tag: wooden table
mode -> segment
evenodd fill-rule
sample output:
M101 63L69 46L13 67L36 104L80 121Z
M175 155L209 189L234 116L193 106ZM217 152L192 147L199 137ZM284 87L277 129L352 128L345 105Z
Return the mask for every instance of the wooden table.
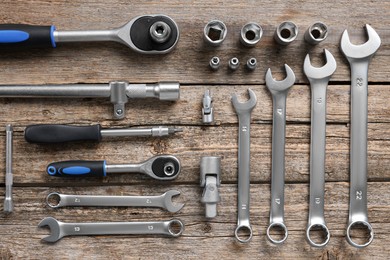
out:
M136 100L128 102L125 120L113 120L110 100L88 99L38 99L0 98L1 114L0 160L5 161L5 125L10 122L14 127L14 211L11 215L0 214L0 255L2 259L51 259L55 258L92 259L148 258L177 259L321 258L325 259L348 258L387 259L390 253L390 191L390 130L389 41L390 1L289 1L122 1L118 0L70 1L39 0L19 1L6 0L1 2L0 23L55 24L58 30L111 28L119 26L138 15L161 13L171 16L180 26L181 36L177 47L172 53L162 56L149 56L138 54L124 46L114 43L59 44L56 50L28 50L16 52L0 51L0 85L31 84L106 83L112 80L124 79L134 83L147 83L172 80L181 82L181 99L176 103ZM346 242L345 234L348 217L349 189L350 72L348 63L338 47L342 31L347 28L353 43L365 42L363 27L367 22L381 35L382 45L370 64L368 108L368 215L375 232L375 240L366 249L355 249ZM304 56L309 52L316 67L323 64L322 48L328 49L336 58L338 67L328 87L325 215L331 234L330 243L323 249L312 248L304 239L308 216L310 120L310 90L302 69ZM272 102L264 83L265 70L270 66L278 80L284 77L284 62L291 66L298 78L287 99L285 220L289 230L288 240L282 245L276 246L269 243L265 235L268 224L270 201ZM79 143L55 145L27 144L22 135L27 124L54 123L85 125L100 123L104 127L121 127L159 125L172 125L182 127L184 132L168 138L117 138L97 143ZM159 182L138 174L112 174L105 178L62 179L48 176L45 172L46 165L54 161L76 159L106 159L108 163L138 162L161 153L175 154L182 161L182 174L173 182ZM230 101L231 93L245 94L249 85L256 93L259 101L252 115L251 152L251 220L254 232L253 240L246 245L235 242L237 187L237 118ZM67 237L54 244L43 243L40 239L48 234L48 230L36 228L39 221L49 215L65 222L166 220L175 217L185 222L186 230L179 239L154 236L121 236ZM158 195L170 189L180 190L181 194L176 201L187 203L177 215L158 209L128 208L65 208L54 210L45 205L45 196L53 191L69 194L120 195ZM222 156L221 194L222 200L218 207L218 216L211 220L204 219L204 206L200 202L202 190L199 186L199 158L208 155ZM218 48L205 46L202 39L204 24L213 19L221 19L228 27L227 40ZM290 46L280 47L273 40L274 27L286 20L294 21L299 27L299 36ZM250 20L263 26L264 36L256 48L246 48L239 44L239 29ZM331 30L328 39L316 46L310 46L303 41L304 31L317 20L325 22ZM209 88L214 98L215 121L210 127L201 123L202 95ZM247 72L242 64L233 74L227 70L227 61L235 56L244 64L249 57L256 57L260 66L253 72ZM211 56L219 56L223 65L216 73L207 68ZM5 166L3 162L0 166L0 193L3 197Z

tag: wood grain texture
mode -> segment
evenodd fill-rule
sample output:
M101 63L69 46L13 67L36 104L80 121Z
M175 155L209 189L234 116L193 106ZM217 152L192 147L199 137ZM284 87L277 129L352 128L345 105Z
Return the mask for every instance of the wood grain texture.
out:
M158 57L138 54L117 43L59 44L55 50L23 50L18 52L0 49L0 85L37 84L107 83L112 80L124 79L134 83L177 81L181 82L181 99L176 102L164 102L151 99L129 101L126 105L126 119L117 121L112 118L113 107L108 99L50 99L0 98L0 162L5 161L5 124L12 123L14 127L14 192L15 212L5 216L0 205L0 259L266 259L388 259L390 254L389 244L390 224L389 190L390 176L390 86L389 82L390 30L390 2L364 0L354 3L346 0L325 2L316 0L300 1L187 1L167 0L161 1L85 0L64 1L60 0L3 0L0 9L0 23L55 24L58 30L89 29L105 29L117 27L139 15L162 13L170 16L180 25L181 37L176 49L170 54ZM350 73L348 63L338 47L342 31L347 28L353 44L365 42L364 24L370 24L381 35L382 45L370 64L368 102L368 214L375 233L374 241L369 247L359 250L349 245L345 239L349 199ZM331 233L330 243L323 249L311 248L305 239L308 211L309 188L310 118L310 88L302 70L304 57L309 52L313 65L320 66L325 62L322 53L325 47L335 56L338 67L328 87L327 102L325 218ZM285 244L278 246L271 245L265 236L269 217L271 162L272 101L264 83L265 70L270 66L276 79L283 79L285 62L291 66L297 77L296 83L289 93L287 101L285 218L290 234ZM180 218L187 225L183 236L176 239L154 236L104 236L68 237L51 246L40 241L49 231L37 228L38 222L49 215L64 222L147 221ZM54 161L77 159L106 159L109 164L139 162L155 155L164 153L176 155L182 162L182 171L175 181L158 182L140 174L111 174L105 178L53 178L44 173L47 164ZM184 132L165 138L111 138L98 143L78 143L54 145L27 144L22 134L27 124L54 123L81 125L101 124L105 128L137 127L157 125L179 126ZM232 92L238 94L245 101L247 88L252 88L257 95L258 103L252 114L251 135L251 221L254 232L253 240L245 245L238 244L234 237L237 215L237 118L230 101ZM173 214L157 209L135 208L64 208L53 210L45 205L45 197L49 192L56 191L67 194L116 195L158 195L170 189L182 191L174 202L187 204L179 213ZM222 185L220 189L222 200L218 207L218 216L211 220L204 219L204 206L200 202L202 190L199 186L199 158L207 155L222 156ZM212 19L224 20L228 28L228 37L218 49L203 44L203 26ZM247 49L239 44L239 33L242 26L250 20L259 23L265 32L257 47ZM277 24L290 19L300 27L297 40L285 47L278 46L272 39ZM328 38L318 46L310 46L303 41L304 31L317 20L325 22L330 30ZM202 96L206 89L210 89L214 100L215 122L208 126L201 123ZM207 68L210 57L218 55L223 64L216 73ZM258 59L258 68L252 73L245 70L243 65L250 56ZM234 56L240 59L241 67L233 73L227 70L227 61ZM0 201L3 201L5 164L0 163Z

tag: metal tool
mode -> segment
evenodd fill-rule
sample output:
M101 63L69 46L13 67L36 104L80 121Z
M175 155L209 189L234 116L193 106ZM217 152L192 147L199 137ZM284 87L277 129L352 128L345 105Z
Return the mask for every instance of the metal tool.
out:
M213 218L217 216L217 203L219 203L221 199L219 194L218 187L220 187L221 181L220 182L221 164L221 157L215 156L205 156L201 158L200 169L200 187L204 187L201 201L205 206L205 218Z
M46 217L38 224L38 228L49 227L51 234L41 240L53 243L66 236L108 235L164 235L172 237L177 237L181 235L184 230L184 225L180 219L174 219L167 221L143 222L108 222L86 223L67 223L61 222L51 217Z
M234 71L237 70L240 64L239 59L235 57L234 57L230 59L228 65L230 70Z
M82 126L78 126L54 124L40 124L38 125L30 125L26 127L24 135L26 141L32 143L60 143L78 141L93 141L100 142L103 137L117 137L140 136L166 136L183 130L179 128L159 126L157 127L144 128L106 129L102 129L101 125Z
M287 238L288 234L288 230L284 222L284 189L285 167L285 139L286 117L286 101L289 89L294 85L295 79L295 75L291 68L285 63L285 68L287 76L283 81L277 81L272 77L272 73L270 67L267 71L266 76L266 85L271 93L273 102L273 117L272 140L272 165L271 188L271 200L270 223L267 229L267 236L270 241L275 244L283 243ZM284 235L282 239L274 239L271 235L271 229L275 229L280 228L284 231Z
M47 166L47 173L51 176L57 176L61 177L66 176L74 177L78 176L89 177L97 177L101 176L105 177L107 173L142 173L158 180L171 180L176 178L180 172L181 169L179 160L175 157L171 155L157 155L143 162L134 164L114 164L112 165L106 164L106 161L86 161L80 160L56 162L52 163Z
M206 90L203 97L202 117L202 119L203 123L207 124L211 124L213 122L214 118L214 113L212 105L212 101L213 101L212 97L210 95L210 90Z
M317 44L321 42L327 38L328 34L328 28L324 23L320 22L317 22L315 23L309 27L305 33L304 38L307 42L313 45Z
M12 193L13 179L12 163L13 145L13 129L11 125L7 125L6 128L6 164L5 185L6 187L4 203L4 212L9 213L13 212L13 197Z
M51 47L55 48L58 43L71 42L99 42L112 41L120 43L127 46L138 53L149 54L164 54L170 52L176 45L179 39L179 30L177 24L170 17L163 15L143 15L135 18L121 27L109 30L89 30L67 31L57 31L54 25L48 26L41 26L17 24L6 24L0 25L0 47L18 47L22 48L29 47Z
M256 23L252 22L245 24L242 28L240 34L240 42L245 46L250 47L254 47L260 40L262 36L263 32L262 27Z
M347 241L353 246L360 248L366 247L372 242L374 235L372 227L368 221L367 206L367 132L368 110L367 104L368 102L368 72L369 64L372 58L381 45L381 40L379 36L371 26L367 24L366 28L368 36L368 41L361 45L354 45L350 42L347 30L343 33L340 46L342 51L350 64L351 70L351 134L350 157L350 194L349 217L349 222L347 230ZM370 234L368 241L362 244L353 240L350 233L350 231L358 226L364 226Z
M310 62L309 54L307 54L304 63L304 71L311 85L311 136L310 159L310 193L309 216L306 232L306 237L309 243L315 247L323 247L329 242L330 236L329 228L327 228L324 216L324 198L325 192L324 188L325 184L325 160L326 138L326 106L327 100L326 95L328 82L335 71L337 67L336 61L331 53L325 49L326 64L320 68L313 67ZM313 240L310 235L310 232L319 228L325 239L319 242Z
M231 96L232 104L238 117L239 125L238 150L238 204L237 202L238 210L238 219L235 234L236 239L240 242L245 243L250 241L252 237L252 229L250 223L250 129L251 113L255 106L256 106L257 100L255 93L250 89L248 88L249 100L243 103L238 101L238 97L234 94Z
M291 43L291 42L295 40L298 34L298 28L293 22L287 21L286 22L282 22L277 28L274 35L274 38L276 42L282 45L287 45Z
M256 58L252 57L248 59L246 65L247 69L251 71L255 70L257 66L257 62Z
M227 28L225 24L221 21L217 20L213 20L206 24L204 28L204 41L208 44L212 46L220 46L225 39L227 34Z
M117 119L121 119L125 117L125 105L128 101L128 99L141 98L157 98L161 100L172 101L178 100L180 96L180 86L178 82L162 82L154 84L130 84L126 81L111 81L108 85L96 84L85 84L63 85L22 85L0 86L0 97L40 98L110 98L111 103L114 105L114 117Z
M70 195L62 194L55 192L49 194L46 198L46 202L48 206L52 208L56 208L70 206L84 206L107 207L144 207L161 208L173 213L177 212L183 208L184 204L173 205L172 198L174 196L180 195L180 192L176 190L170 190L159 196L102 196L80 195Z
M220 61L219 57L215 56L213 57L212 57L209 63L210 68L213 70L218 70L220 66Z

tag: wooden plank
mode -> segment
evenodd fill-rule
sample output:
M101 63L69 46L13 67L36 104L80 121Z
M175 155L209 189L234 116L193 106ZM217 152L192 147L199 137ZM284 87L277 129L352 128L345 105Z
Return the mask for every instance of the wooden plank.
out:
M3 215L0 219L0 234L3 238L0 247L1 256L7 256L17 258L53 258L62 257L108 259L125 257L150 258L158 254L162 258L193 258L202 256L208 259L225 258L278 258L285 257L293 259L302 258L352 258L368 256L378 259L388 257L387 251L382 246L389 243L389 208L386 195L388 183L370 183L368 189L369 219L373 226L375 234L373 243L363 251L348 245L344 236L348 213L348 183L341 182L326 184L325 209L325 216L331 234L330 244L325 249L315 249L310 247L305 240L305 232L308 210L308 184L286 184L286 199L285 220L289 230L289 237L285 244L276 247L267 241L265 234L268 221L269 207L269 184L251 185L251 218L254 237L250 243L242 245L235 242L234 231L236 224L236 186L225 184L220 189L222 200L218 207L218 217L209 221L204 220L204 207L200 202L201 188L196 185L154 186L137 185L133 186L81 187L52 188L48 187L19 187L15 189L15 212L7 218ZM186 225L186 229L182 237L175 239L157 237L131 236L68 237L50 246L40 241L49 231L35 227L40 220L47 216L53 216L64 222L123 221L144 221L160 219L180 218ZM65 208L54 210L45 206L44 198L51 190L71 194L113 194L117 195L140 194L158 194L172 188L183 192L177 200L187 204L178 214L170 214L158 209L126 208Z
M202 0L195 3L176 1L139 1L130 4L119 0L113 0L109 2L103 0L89 1L76 0L71 3L62 1L14 1L8 0L1 3L0 20L5 23L55 24L59 30L88 29L106 29L120 26L135 17L144 14L164 13L170 16L178 23L182 35L176 50L172 54L159 58L137 54L127 48L116 43L95 44L58 44L56 51L39 50L18 52L2 51L0 69L6 77L2 77L2 84L24 84L95 82L103 83L110 80L127 79L133 82L146 82L162 80L177 80L183 83L200 84L213 83L246 84L260 84L265 82L263 76L267 68L271 67L276 75L281 78L284 73L281 65L287 63L295 70L298 82L307 82L302 70L303 58L310 49L313 57L319 56L323 48L329 49L337 59L338 69L332 81L349 81L350 77L348 64L339 49L339 43L342 31L347 28L353 41L359 43L364 41L363 25L369 23L374 27L383 39L383 44L371 64L369 80L373 82L389 82L390 69L387 65L390 48L387 40L390 34L387 25L390 21L388 16L378 14L377 10L388 10L390 6L387 0L374 2L367 0L361 1L350 10L350 1L333 1L326 3L319 1L305 1L303 7L300 2L284 3L276 3L272 1L262 1L261 6L250 1L244 2L227 1L223 3ZM220 48L206 47L203 42L202 29L208 21L216 18L224 21L228 27L228 37ZM260 23L264 31L263 38L256 48L244 48L239 43L239 33L242 26L250 20ZM273 39L273 34L276 26L286 20L293 20L299 27L299 33L296 41L286 47L277 46ZM307 45L303 40L304 31L321 16L330 29L330 36L322 43L315 47ZM229 73L227 66L228 59L237 56L243 65L249 57L257 57L260 66L255 73L248 73L242 65L236 73ZM210 58L216 55L220 57L223 65L218 72L209 71L208 64ZM340 21L340 17L345 17L346 11L351 18ZM333 10L324 16L323 10ZM235 10L234 15L226 10Z

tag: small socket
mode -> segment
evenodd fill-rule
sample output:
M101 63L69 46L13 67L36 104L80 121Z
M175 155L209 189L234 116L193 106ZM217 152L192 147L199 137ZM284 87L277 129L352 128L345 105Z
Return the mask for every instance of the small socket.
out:
M304 37L307 42L313 45L317 44L325 40L328 34L328 29L326 25L324 23L320 22L317 22L315 23L309 27L305 33Z
M235 70L239 67L239 62L238 58L234 57L230 59L229 62L229 68L234 71Z
M257 62L256 58L252 57L248 59L246 65L247 69L252 71L256 69L255 68L257 67Z
M288 22L282 22L277 28L274 35L274 40L275 38L276 42L282 45L287 45L296 39L296 38L298 34L298 27L292 22L286 21Z
M212 46L220 46L225 39L227 34L227 29L226 25L222 22L218 20L211 20L204 28L204 38L205 42Z
M263 32L262 28L256 23L250 22L252 23L248 23L242 27L240 35L240 40L243 45L248 47L252 47L256 45L260 40L262 36Z
M215 56L213 57L212 57L209 63L210 68L213 70L218 70L220 65L220 61L219 57Z
M160 21L156 21L150 28L150 30L149 32L151 37L156 43L160 43L160 44L164 43L168 41L171 35L171 29L169 25L164 22Z

